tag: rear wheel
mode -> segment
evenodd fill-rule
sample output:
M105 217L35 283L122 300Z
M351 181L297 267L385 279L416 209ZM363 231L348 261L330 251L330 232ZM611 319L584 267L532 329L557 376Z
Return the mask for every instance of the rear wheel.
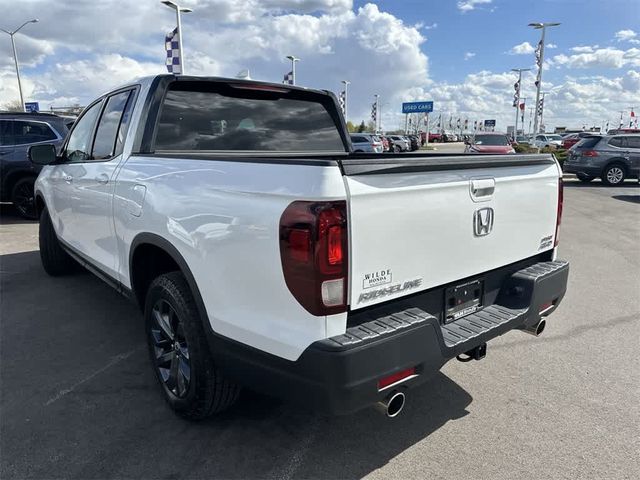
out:
M621 184L624 180L626 175L625 168L618 164L613 164L606 167L602 175L602 181L609 186L613 186Z
M62 247L58 239L49 215L47 208L44 208L40 215L39 232L39 246L41 262L46 273L52 276L61 276L73 273L79 270L79 266Z
M595 177L587 175L582 173L578 173L576 176L581 182L588 183L592 181Z
M171 272L160 276L153 281L148 291L145 304L145 322L150 358L165 399L171 408L182 417L196 420L205 418L231 406L237 398L240 390L238 386L228 381L214 364L202 323L193 295L183 275L179 272Z
M31 177L26 177L17 181L12 190L11 199L14 206L21 217L31 220L37 220L38 218L35 204L34 191L35 178Z

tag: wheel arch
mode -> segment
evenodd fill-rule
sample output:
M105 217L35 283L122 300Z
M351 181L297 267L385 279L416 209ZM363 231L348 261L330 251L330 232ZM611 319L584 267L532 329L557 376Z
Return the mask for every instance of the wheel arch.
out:
M614 157L607 162L602 169L602 173L603 175L606 170L606 169L614 165L619 165L624 170L625 174L625 176L628 176L629 172L629 166L626 161L624 157Z
M144 232L135 236L131 244L129 255L129 272L132 294L141 310L144 310L146 293L150 284L157 276L170 271L180 271L184 276L194 297L201 318L208 323L208 317L204 303L194 277L185 259L173 244L164 238L156 234Z
M37 179L39 173L32 170L24 169L18 169L20 170L15 170L8 173L3 181L3 196L9 198L13 195L13 190L18 181L24 178L30 178Z

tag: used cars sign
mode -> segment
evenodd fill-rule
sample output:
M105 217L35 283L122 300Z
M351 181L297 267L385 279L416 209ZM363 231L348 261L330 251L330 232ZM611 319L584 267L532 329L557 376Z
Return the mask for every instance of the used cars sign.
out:
M429 113L433 111L433 101L422 101L420 102L407 102L402 104L402 114L415 113Z

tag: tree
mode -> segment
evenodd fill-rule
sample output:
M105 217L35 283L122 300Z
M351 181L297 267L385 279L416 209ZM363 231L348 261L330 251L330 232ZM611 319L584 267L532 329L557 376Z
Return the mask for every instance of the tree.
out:
M353 122L349 121L347 121L346 126L347 124L347 129L349 133L353 133L356 132L357 128Z
M362 133L366 130L366 126L364 120L360 124L357 129L357 133Z
M371 132L376 132L377 128L376 129L376 125L373 121L369 121L367 125L367 127L366 131Z
M19 100L16 100L2 104L2 110L12 112L22 112L23 110L22 106Z

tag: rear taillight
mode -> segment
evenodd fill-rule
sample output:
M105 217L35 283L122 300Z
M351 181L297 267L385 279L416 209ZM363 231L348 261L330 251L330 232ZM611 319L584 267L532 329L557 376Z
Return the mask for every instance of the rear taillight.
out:
M585 150L581 152L582 154L582 156L589 157L595 157L599 156L598 152L594 150Z
M283 213L280 220L280 246L281 260L285 281L292 294L303 307L312 314L318 316L346 312L348 279L347 274L348 261L347 257L348 247L346 209L346 201L324 202L315 202L297 201L290 204Z
M559 178L558 194L557 209L557 215L555 235L555 239L554 246L557 246L559 242L559 230L563 209L563 183L562 178Z

